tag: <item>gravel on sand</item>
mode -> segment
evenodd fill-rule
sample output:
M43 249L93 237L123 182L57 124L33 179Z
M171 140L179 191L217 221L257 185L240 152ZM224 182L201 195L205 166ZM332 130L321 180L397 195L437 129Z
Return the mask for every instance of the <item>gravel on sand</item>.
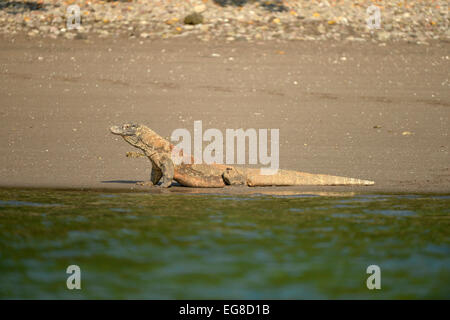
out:
M431 40L446 41L450 39L448 8L448 1L430 0L425 1L417 0L310 0L280 1L244 0L151 0L120 1L76 0L62 1L50 0L28 1L7 1L0 1L0 33L13 36L21 33L31 37L64 37L68 39L84 39L91 36L108 37L126 37L142 39L161 39L192 36L204 41L215 39L228 41L301 40L312 40L385 41L406 41L426 45ZM379 9L380 24L378 28L369 27L368 18L372 27L375 20L369 19L374 11L368 12L368 8L375 4ZM79 7L80 24L72 29L74 12L67 9L74 5ZM193 22L185 17L194 15L197 19Z

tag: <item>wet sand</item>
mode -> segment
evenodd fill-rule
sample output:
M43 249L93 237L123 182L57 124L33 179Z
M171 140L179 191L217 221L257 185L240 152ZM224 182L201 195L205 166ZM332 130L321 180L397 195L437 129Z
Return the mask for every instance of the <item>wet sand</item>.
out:
M125 39L51 40L0 38L0 162L0 187L24 187L161 191L156 188L136 187L134 182L148 179L148 159L127 159L124 154L132 149L123 140L110 134L108 128L112 125L130 121L146 124L162 136L169 136L176 128L187 128L193 135L193 120L203 120L203 130L214 127L225 133L226 128L280 128L280 168L374 180L376 185L368 187L284 187L204 189L173 187L164 192L262 193L333 192L423 192L450 193L449 149L450 81L450 44L441 42L425 46L403 43L388 44L327 42L245 43L201 42L187 39L147 41Z

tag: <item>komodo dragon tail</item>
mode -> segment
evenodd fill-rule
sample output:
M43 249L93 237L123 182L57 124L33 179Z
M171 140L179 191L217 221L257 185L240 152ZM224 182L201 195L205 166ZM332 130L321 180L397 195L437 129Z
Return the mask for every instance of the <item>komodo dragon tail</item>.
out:
M286 170L278 170L276 174L270 175L262 175L259 169L251 169L247 176L247 182L249 186L278 186L301 185L323 185L321 186L330 185L373 185L374 181L344 177L321 174L314 174L296 171Z

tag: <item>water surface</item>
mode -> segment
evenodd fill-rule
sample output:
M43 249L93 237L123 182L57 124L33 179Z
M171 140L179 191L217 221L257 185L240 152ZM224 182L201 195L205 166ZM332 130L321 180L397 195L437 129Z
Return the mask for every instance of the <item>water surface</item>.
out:
M73 191L15 190L0 190L0 298L78 298L111 298L188 299L234 298L239 299L416 298L450 298L450 237L449 227L450 195L335 194L237 195L207 195L83 192ZM81 268L81 290L68 290L66 286L66 267L74 264ZM381 290L368 290L366 268L373 263L381 268Z

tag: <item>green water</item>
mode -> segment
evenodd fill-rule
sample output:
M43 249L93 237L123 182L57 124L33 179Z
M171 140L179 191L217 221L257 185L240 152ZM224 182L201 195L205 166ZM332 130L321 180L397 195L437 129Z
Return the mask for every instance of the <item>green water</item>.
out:
M334 196L294 195L286 196L256 195L241 196L86 192L27 190L0 190L0 298L77 298L113 298L188 299L241 298L245 299L364 298L450 298L450 195L360 195ZM381 268L381 290L368 290L366 268L373 263ZM66 268L74 264L81 268L81 290L68 290Z

